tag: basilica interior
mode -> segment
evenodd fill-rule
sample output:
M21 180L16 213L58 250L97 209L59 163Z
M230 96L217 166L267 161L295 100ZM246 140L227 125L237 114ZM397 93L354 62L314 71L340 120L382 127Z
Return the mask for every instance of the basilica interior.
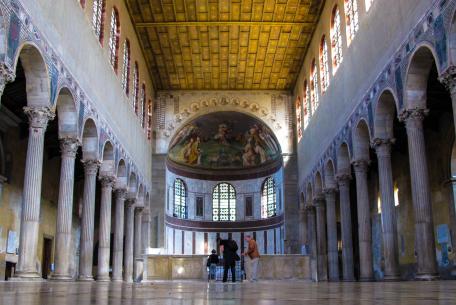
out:
M454 304L456 271L456 163L456 0L0 0L0 304L345 304ZM235 241L238 255L230 276L234 283L222 283L227 247L220 246L223 240ZM249 280L251 238L259 251L258 281ZM207 257L214 252L222 261L211 271Z

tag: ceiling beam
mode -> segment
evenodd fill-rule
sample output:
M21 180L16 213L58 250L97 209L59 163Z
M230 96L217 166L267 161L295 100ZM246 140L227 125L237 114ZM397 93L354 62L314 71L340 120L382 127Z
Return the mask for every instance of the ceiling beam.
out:
M311 27L315 24L311 22L282 22L252 21L194 21L185 21L183 22L143 22L135 23L135 26L139 28L161 27L166 26L227 26L234 25L241 26L306 26Z

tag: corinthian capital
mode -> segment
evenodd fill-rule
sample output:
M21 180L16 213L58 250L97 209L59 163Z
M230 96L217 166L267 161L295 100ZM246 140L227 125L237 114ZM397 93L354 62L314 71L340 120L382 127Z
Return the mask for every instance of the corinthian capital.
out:
M46 128L49 121L54 119L55 115L52 111L48 106L36 107L38 106L27 106L23 108L23 109L29 120L29 123L32 128L39 128L44 129Z
M78 148L81 144L79 140L76 138L64 138L60 139L60 150L63 157L68 157L75 158Z
M104 187L110 187L112 188L116 180L116 177L111 175L101 175L100 177L99 175L99 180L103 188Z
M352 162L352 164L354 168L355 172L367 172L370 162L369 160L364 159L360 159Z
M85 173L89 175L96 175L97 172L100 165L100 162L97 160L83 160L81 161L83 164Z
M451 93L452 94L456 93L456 66L450 66L449 68L445 70L439 78L439 80Z
M8 83L14 81L15 77L15 72L12 68L8 66L4 63L1 63L0 66L0 95L3 93L5 86Z
M405 109L400 113L398 117L401 122L405 122L407 126L411 123L421 123L428 114L429 113L429 109L428 109L417 107L409 109Z
M339 186L344 186L349 185L351 178L352 178L350 174L346 173L341 173L343 174L339 174L335 177L337 182Z

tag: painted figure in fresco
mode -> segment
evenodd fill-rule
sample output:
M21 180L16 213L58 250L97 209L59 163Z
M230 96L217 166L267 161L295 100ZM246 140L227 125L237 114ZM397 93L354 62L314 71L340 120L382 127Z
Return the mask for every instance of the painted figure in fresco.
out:
M189 142L184 146L183 151L183 157L186 163L189 164L198 164L198 161L200 161L200 156L201 152L199 147L200 143L200 139L197 135L196 139L195 137L190 138Z
M255 123L249 130L247 134L247 143L245 147L245 152L248 148L248 144L252 148L254 152L258 155L260 160L259 163L261 164L267 161L268 157L266 151L267 145L260 133L260 128Z
M225 145L229 145L228 138L229 129L227 125L228 124L222 123L224 124L219 124L217 134L215 134L214 139L218 141L220 144Z
M248 167L256 165L256 154L253 148L250 144L247 144L244 149L244 152L242 158L244 167Z

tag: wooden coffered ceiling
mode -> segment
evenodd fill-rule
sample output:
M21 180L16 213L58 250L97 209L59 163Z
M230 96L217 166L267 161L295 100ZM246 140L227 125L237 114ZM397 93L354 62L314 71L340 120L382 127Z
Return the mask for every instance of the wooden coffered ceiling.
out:
M289 90L293 88L304 59L305 54L322 7L324 0L126 0L130 15L134 24L150 70L156 90L191 89L268 89Z

